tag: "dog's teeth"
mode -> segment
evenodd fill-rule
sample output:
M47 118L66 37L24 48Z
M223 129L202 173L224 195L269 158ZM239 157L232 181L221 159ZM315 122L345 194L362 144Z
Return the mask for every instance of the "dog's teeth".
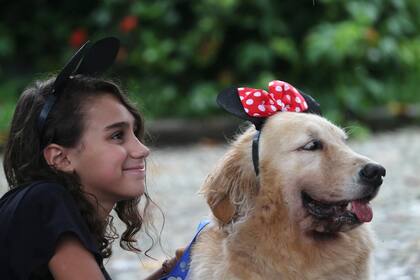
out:
M349 202L346 207L346 211L347 210L351 211L352 207L351 203Z

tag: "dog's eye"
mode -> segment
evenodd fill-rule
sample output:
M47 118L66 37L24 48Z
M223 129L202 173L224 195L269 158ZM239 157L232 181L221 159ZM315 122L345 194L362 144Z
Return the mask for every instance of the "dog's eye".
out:
M301 150L310 151L321 150L323 147L322 142L319 140L314 140L310 142L301 148L303 149Z

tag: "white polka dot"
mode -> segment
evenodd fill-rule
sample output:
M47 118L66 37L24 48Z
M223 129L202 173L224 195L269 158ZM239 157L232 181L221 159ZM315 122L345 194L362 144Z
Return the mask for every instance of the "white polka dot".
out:
M245 108L244 109L246 113L249 113L249 109Z
M240 96L240 100L243 100L245 98L242 96Z
M284 106L284 105L281 100L277 100L277 104L280 106Z
M252 99L247 99L246 102L247 105L252 105L254 102L254 100Z
M305 100L303 104L306 109L308 106Z
M252 92L248 91L244 93L246 94L247 95L248 95Z
M274 103L274 101L270 99L269 102L269 103L273 105Z
M272 86L274 83L274 81L271 81L269 84L269 86Z
M288 84L285 84L284 87L285 90L288 90L290 88Z
M240 91L244 90L244 88L242 87L237 89Z
M255 91L253 95L256 97L257 97L261 96L261 92L257 91L256 93Z
M297 112L301 112L301 109L298 107L296 107L295 110Z
M265 112L265 110L266 110L264 105L258 105L258 109L263 112Z
M281 86L276 86L275 89L277 92L282 92L282 90L283 90Z
M301 102L300 98L296 96L295 98L295 102L300 104Z
M260 114L256 113L254 113L253 116L256 117L260 116Z
M277 112L277 108L275 106L271 105L271 110L275 112L276 110Z
M291 99L290 95L286 95L285 97L289 103L291 100Z

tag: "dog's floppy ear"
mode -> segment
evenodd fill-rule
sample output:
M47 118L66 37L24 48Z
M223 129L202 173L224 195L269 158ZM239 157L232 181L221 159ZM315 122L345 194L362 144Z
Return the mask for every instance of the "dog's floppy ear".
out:
M236 210L234 206L231 202L228 194L223 194L226 196L218 196L217 194L213 193L213 195L207 198L207 202L210 206L211 210L213 214L222 224L226 224L230 222L233 218L235 215ZM216 201L220 199L220 197L224 197L218 202Z
M257 182L255 173L252 165L250 143L255 130L251 129L231 146L233 146L218 164L213 172L207 178L201 190L201 192L205 195L207 202L211 209L213 214L222 224L226 224L235 219L236 216L240 216L250 209L251 198L257 190Z

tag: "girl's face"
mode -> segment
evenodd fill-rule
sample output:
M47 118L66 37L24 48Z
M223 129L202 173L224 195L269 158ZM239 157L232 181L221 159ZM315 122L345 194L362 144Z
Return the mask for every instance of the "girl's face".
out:
M79 144L75 147L70 149L68 156L74 170L79 176L84 190L89 193L95 195L101 205L111 209L116 202L140 196L144 193L145 181L146 158L149 154L149 149L141 143L135 135L136 127L134 118L124 105L119 102L116 98L109 94L105 94L91 100L87 105L85 124L85 129Z

